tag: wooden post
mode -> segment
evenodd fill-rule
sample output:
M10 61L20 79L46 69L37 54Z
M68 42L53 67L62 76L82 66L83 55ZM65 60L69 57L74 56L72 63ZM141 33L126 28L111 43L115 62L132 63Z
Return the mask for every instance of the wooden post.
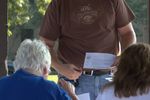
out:
M6 65L7 50L7 0L0 0L0 77L7 75L8 70L7 72L7 65L6 67L7 63Z
M148 27L149 39L149 45L150 43L150 0L148 0Z

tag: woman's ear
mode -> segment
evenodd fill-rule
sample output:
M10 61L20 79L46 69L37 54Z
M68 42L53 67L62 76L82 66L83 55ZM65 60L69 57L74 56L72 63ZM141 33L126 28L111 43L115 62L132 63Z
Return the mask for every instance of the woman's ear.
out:
M43 69L43 76L46 77L49 75L49 69L45 67Z

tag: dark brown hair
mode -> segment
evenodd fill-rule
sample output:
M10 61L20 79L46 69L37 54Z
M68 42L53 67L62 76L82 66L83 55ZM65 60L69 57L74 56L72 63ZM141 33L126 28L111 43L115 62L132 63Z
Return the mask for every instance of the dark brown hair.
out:
M115 73L114 80L114 88L115 96L120 97L126 97L140 95L147 93L149 93L148 92L150 88L150 45L146 44L145 44L139 43L141 44L136 44L132 45L125 50L121 55L120 63L119 63L117 72Z

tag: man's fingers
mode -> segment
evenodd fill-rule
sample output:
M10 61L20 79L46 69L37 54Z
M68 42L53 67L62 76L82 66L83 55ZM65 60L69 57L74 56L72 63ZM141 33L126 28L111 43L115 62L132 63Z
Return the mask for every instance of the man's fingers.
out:
M63 86L66 84L67 84L65 80L63 79L59 79L59 83L62 87Z
M82 68L73 67L75 68L72 68L76 71L81 72L82 70Z
M117 66L113 66L111 69L111 74L113 75L117 70Z
M80 72L83 70L76 69L74 68L75 71Z

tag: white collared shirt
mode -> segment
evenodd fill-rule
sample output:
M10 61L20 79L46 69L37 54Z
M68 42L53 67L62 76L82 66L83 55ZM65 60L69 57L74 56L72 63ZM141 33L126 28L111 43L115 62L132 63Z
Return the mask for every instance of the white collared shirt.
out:
M140 95L136 96L132 96L127 98L119 98L114 95L114 88L115 87L111 86L109 87L102 92L104 93L99 93L98 98L97 96L96 100L150 100L150 92L147 94Z

